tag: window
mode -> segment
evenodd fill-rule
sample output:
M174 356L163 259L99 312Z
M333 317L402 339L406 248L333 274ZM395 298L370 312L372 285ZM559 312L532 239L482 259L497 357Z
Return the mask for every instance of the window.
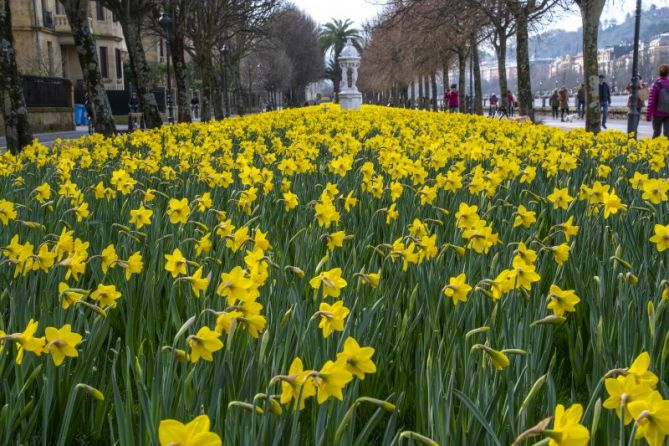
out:
M64 15L65 13L63 5L58 1L56 3L56 14L60 15Z
M99 49L100 53L100 69L101 77L104 78L109 78L108 55L108 48L103 46L102 45Z
M121 51L118 49L116 49L115 52L116 72L116 76L118 80L119 80L123 78L123 71L122 62Z
M105 16L104 9L101 2L99 0L97 1L96 2L96 17L98 21L103 21L105 20Z

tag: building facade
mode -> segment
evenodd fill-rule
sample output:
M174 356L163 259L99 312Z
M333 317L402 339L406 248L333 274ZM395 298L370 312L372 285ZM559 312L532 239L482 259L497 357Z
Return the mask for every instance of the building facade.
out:
M12 26L16 49L18 67L22 74L63 77L71 80L75 84L82 79L82 73L70 27L62 5L56 0L10 0L12 15ZM109 90L124 90L124 63L127 51L121 27L110 11L102 7L99 1L89 1L89 24L96 41L99 66L105 88Z

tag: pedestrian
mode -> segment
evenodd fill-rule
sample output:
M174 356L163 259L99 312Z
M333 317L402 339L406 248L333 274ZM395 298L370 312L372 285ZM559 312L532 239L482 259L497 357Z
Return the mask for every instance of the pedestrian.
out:
M581 84L580 87L577 92L577 111L579 119L583 119L584 118L585 110L585 89L584 84Z
M515 99L510 89L507 92L508 116L514 116Z
M569 115L569 106L568 102L569 96L566 86L562 86L558 93L558 97L560 112L561 122L565 122L565 115Z
M552 113L552 117L554 120L558 119L559 115L559 105L558 90L554 89L550 98L549 101L551 107Z
M489 116L494 117L497 110L498 98L494 92L490 97L490 103Z
M653 138L659 137L661 133L665 136L669 138L669 64L663 64L659 66L659 78L654 81L649 91L648 104L646 114L646 120L652 122L653 130Z
M495 118L499 120L500 120L507 117L508 120L509 116L507 112L507 109L502 105L503 106L499 106L495 115Z
M197 92L193 92L192 98L191 101L191 107L192 115L193 119L197 120L199 117L199 107L200 103L199 98Z
M648 91L647 87L643 81L640 75L638 79L637 102L637 110L640 112L644 106L644 102L648 99ZM631 82L626 86L625 90L628 94L627 108L631 111L632 107L632 84Z
M448 106L449 112L454 113L459 111L459 92L457 88L456 84L451 84L449 91L445 93L445 102Z
M95 128L94 121L95 111L92 102L88 93L85 93L84 107L86 112L87 123L89 135L95 133Z
M610 88L606 80L605 75L601 74L599 76L599 100L601 109L602 119L602 128L607 129L606 122L607 124L608 113L609 107L611 103L611 95Z

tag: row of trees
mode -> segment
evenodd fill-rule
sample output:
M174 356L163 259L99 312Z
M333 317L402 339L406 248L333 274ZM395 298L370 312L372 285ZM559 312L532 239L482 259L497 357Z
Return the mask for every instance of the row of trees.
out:
M482 113L481 77L479 67L479 47L486 42L494 48L498 63L498 78L501 104L508 107L506 93L508 89L506 60L509 39L515 38L518 81L517 99L519 103L519 112L534 119L529 50L529 33L536 27L557 13L576 4L580 8L583 27L583 44L586 96L586 128L594 133L600 130L597 51L598 23L606 0L472 0L465 2L458 0L392 0L370 28L361 66L360 83L364 91L381 93L384 98L400 103L406 102L417 93L420 98L425 96L423 89L437 90L437 72L442 73L444 89L448 89L450 68L457 65L460 92L465 91L466 68L469 61L475 86L473 97L475 113ZM437 102L434 93L430 106L436 110ZM465 104L462 100L459 107L464 111Z
M142 41L146 32L156 33L168 43L176 87L175 96L179 122L191 121L187 54L191 58L201 81L200 103L202 120L221 119L229 112L227 91L239 96L248 82L250 89L266 90L270 99L278 93L287 97L289 106L304 103L304 90L309 83L323 78L324 70L323 53L320 44L321 35L316 23L293 5L279 0L100 0L101 4L112 12L122 29L128 51L130 71L146 126L152 128L162 125L162 119L152 89L152 76ZM96 132L111 136L116 131L110 105L102 81L94 37L89 26L89 0L58 0L63 6L70 25L83 75L83 84L91 106L93 124ZM5 117L8 148L14 152L29 143L32 138L14 51L9 0L0 0L0 47L9 51L0 51L0 95L4 98L2 111ZM238 114L244 113L241 97L234 97Z

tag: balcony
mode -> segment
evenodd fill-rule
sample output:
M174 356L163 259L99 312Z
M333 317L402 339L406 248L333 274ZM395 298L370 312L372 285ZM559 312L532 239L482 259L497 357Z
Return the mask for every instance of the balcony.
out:
M68 33L71 31L70 28L66 15L56 14L54 17L55 27L55 31L60 32Z

